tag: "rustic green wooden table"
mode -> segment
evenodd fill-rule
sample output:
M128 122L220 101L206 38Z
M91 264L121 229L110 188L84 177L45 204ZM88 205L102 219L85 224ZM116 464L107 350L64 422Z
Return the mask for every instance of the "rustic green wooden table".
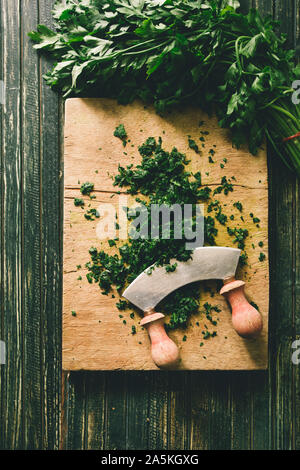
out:
M45 84L41 77L48 67L47 61L38 57L25 34L39 23L51 24L52 0L1 0L1 66L0 79L4 80L6 89L6 104L0 107L1 119L1 215L0 224L1 258L1 311L0 338L7 344L7 364L1 366L1 414L0 447L11 449L86 449L300 449L300 367L292 364L292 343L300 333L300 212L299 183L281 164L270 161L270 265L271 273L270 332L270 356L268 372L250 373L181 372L129 373L77 373L62 376L61 365L62 226L62 194L63 164L61 155L63 112L63 103ZM295 44L300 29L299 18L300 0L242 1L244 11L251 5L258 6L262 12L281 20L283 30L287 32L291 45Z

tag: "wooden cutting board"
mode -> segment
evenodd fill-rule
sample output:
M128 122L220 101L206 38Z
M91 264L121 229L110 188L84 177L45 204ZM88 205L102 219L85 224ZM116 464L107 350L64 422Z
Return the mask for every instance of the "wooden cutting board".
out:
M124 107L109 99L71 99L66 102L64 166L64 283L63 316L63 370L147 370L158 369L151 360L148 334L137 324L140 319L136 312L134 320L130 316L131 311L119 312L115 305L116 299L102 295L98 286L87 282L85 265L90 259L88 251L91 246L108 248L107 242L97 239L96 230L99 220L87 221L83 215L88 206L96 208L103 203L118 204L117 188L113 186L111 177L117 173L118 165L137 164L141 158L137 149L149 136L163 137L163 148L170 151L174 146L191 160L189 167L193 172L201 171L203 184L213 188L219 186L222 176L233 177L234 192L217 196L224 207L223 212L229 216L234 213L235 221L228 221L228 226L247 228L250 234L245 243L249 265L238 269L238 278L246 281L246 295L258 305L264 321L264 330L258 339L246 340L239 337L232 328L230 310L224 298L218 294L211 298L210 293L201 291L200 313L191 317L190 324L186 331L176 331L169 334L180 347L181 357L180 369L199 370L203 369L238 370L266 369L267 365L268 337L269 278L268 269L268 192L266 152L263 148L255 158L245 149L239 150L233 149L226 130L220 129L215 118L209 118L198 109L189 109L161 118L150 108L138 102ZM202 306L207 301L221 308L216 337L203 341L201 332L206 322ZM74 206L74 197L81 197L80 187L85 181L94 182L96 199L92 200L85 196L86 205L85 210ZM201 145L199 140L201 129L209 132L201 156L188 147L188 135ZM216 222L219 231L217 242L219 246L236 246L224 227ZM112 135L120 123L124 124L130 143L124 148L121 141ZM208 152L215 143L214 163L209 163ZM238 200L243 206L243 213L239 212L232 204ZM260 219L258 228L249 213ZM132 325L137 326L137 334L131 335ZM264 261L259 261L260 252L267 256ZM199 127L199 121L204 121L203 127ZM264 243L262 248L258 246L259 241Z

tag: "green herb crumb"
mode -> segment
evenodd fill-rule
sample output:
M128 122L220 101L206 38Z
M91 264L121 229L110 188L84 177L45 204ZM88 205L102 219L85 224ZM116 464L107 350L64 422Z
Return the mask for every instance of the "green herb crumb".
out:
M238 201L234 203L233 206L237 208L241 213L243 209L242 203Z
M88 220L94 221L96 219L94 218L99 218L100 216L100 215L97 210L92 208L93 209L89 209L84 215L84 217Z
M166 265L165 270L166 268L166 272L173 272L175 271L177 267L177 263L172 264L174 265Z
M200 153L199 148L195 141L196 140L193 140L189 135L188 137L188 141L189 147L193 150L198 154Z
M123 311L127 309L129 305L127 301L123 300L120 300L120 301L116 303L117 308L121 311Z
M127 133L123 124L121 124L115 129L114 134L114 136L118 138L122 141L124 147L126 146L127 142Z
M248 257L246 253L244 253L240 255L240 265L243 266L247 265L247 261Z
M88 195L89 197L90 193L94 190L94 183L86 182L81 185L80 192L84 195Z
M84 206L84 200L80 198L74 198L74 205L77 207Z

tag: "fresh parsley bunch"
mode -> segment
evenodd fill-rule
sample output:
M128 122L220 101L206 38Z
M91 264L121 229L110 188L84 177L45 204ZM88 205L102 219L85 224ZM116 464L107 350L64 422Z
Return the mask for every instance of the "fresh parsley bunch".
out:
M300 67L295 67L294 52L285 48L286 36L276 33L276 24L270 18L262 19L257 10L252 10L246 15L238 13L239 2L235 0L222 1L217 0L59 0L54 6L53 15L56 22L56 32L40 25L36 32L29 33L37 49L49 52L56 62L53 68L45 77L50 86L62 92L65 97L77 95L117 98L120 103L126 104L138 98L146 102L153 102L158 112L162 113L173 106L189 104L197 105L208 112L216 112L221 126L231 129L233 144L237 147L248 141L250 151L255 155L266 136L284 162L300 176L300 139L284 140L300 131L300 106L292 103L293 82L300 78Z

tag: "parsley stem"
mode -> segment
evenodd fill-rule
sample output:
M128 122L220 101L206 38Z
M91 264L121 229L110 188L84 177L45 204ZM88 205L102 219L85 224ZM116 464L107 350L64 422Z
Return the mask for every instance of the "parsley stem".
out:
M300 129L300 123L298 119L287 110L282 107L280 107L276 105L272 105L271 108L276 110L284 114L296 123L298 127L298 132Z

